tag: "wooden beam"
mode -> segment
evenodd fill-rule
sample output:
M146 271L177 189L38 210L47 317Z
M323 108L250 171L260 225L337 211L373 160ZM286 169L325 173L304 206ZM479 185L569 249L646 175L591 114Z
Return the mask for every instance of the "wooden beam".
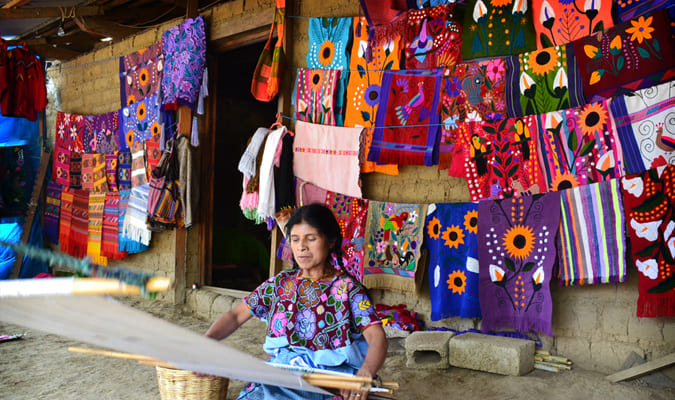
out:
M614 383L628 379L636 378L643 375L647 374L675 363L675 352L668 355L634 367L629 368L606 377L606 379Z
M1 7L3 8L7 8L20 7L30 2L32 0L12 0Z
M209 31L209 40L212 41L223 39L228 39L243 32L248 32L263 27L269 27L273 21L274 15L276 9L273 7L267 7L251 15L240 15L234 16L226 23L222 23L212 27ZM288 24L288 18L286 22Z
M28 45L28 48L34 53L45 59L60 60L69 60L78 57L84 53L62 47L55 47L52 45L47 44L45 45Z
M199 1L197 0L187 0L186 9L186 18L194 18L198 16Z
M98 6L78 6L76 7L68 7L62 8L56 7L14 8L8 9L4 8L0 8L0 19L16 19L39 18L61 18L63 9L67 15L73 9L76 16L95 16L104 14L102 7Z
M91 17L85 18L77 17L73 19L80 29L85 32L103 37L110 37L116 40L120 40L128 36L138 32L143 28L134 28L122 26L121 25L103 18Z

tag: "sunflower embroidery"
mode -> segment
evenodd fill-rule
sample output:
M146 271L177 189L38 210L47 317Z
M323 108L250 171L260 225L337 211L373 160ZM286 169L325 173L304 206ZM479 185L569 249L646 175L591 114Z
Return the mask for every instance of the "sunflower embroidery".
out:
M459 226L452 225L443 232L442 237L445 242L444 244L450 248L459 248L459 245L464 244L464 234L462 230Z
M533 73L543 76L543 75L551 72L561 64L558 62L559 56L556 47L551 47L540 50L531 52L529 55L527 64Z
M626 29L627 33L631 34L630 40L633 41L637 40L640 44L646 39L651 39L652 37L651 32L655 31L651 25L653 18L652 16L645 19L644 16L640 16L638 20L631 20L631 27Z
M134 95L131 94L127 96L126 105L129 106L135 103L136 101L136 99Z
M608 119L607 111L602 107L600 103L597 102L586 105L580 113L578 117L578 122L585 136L594 136L596 132L602 130Z
M146 86L148 84L149 80L149 73L147 69L146 68L142 68L139 72L138 74L139 82L142 86Z
M440 235L441 225L439 219L435 217L433 217L433 219L429 222L427 226L427 230L428 234L431 239L436 240L438 239Z
M570 173L563 173L556 176L551 184L551 191L558 191L575 187L579 186L578 180L577 180L576 176Z
M319 62L325 67L330 66L333 61L334 56L335 52L335 46L331 40L327 40L322 43L319 49L318 56Z
M517 258L522 260L527 258L534 248L534 233L530 227L519 224L517 224L507 230L504 236L503 241L504 246L510 257Z
M156 121L154 121L151 126L151 133L153 137L157 136L158 138L161 132L161 128L160 124Z
M136 112L136 116L139 121L141 121L145 119L147 115L147 111L146 109L145 102L141 102L138 106Z
M324 83L325 78L324 74L322 70L313 70L310 76L309 85L312 91L316 92L320 91Z
M477 234L478 213L477 210L471 210L467 212L467 213L464 217L464 226L466 230L470 233Z
M466 282L467 278L464 272L459 270L456 270L449 274L446 282L448 285L448 289L452 290L452 293L455 294L461 295L464 293L466 286Z
M127 144L129 148L132 148L132 146L134 142L134 134L133 130L129 130L126 135L125 138Z

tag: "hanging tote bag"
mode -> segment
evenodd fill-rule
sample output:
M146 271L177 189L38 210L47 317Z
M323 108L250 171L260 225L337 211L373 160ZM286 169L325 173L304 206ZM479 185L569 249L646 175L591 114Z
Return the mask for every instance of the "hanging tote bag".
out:
M165 230L183 226L183 219L182 206L180 198L179 169L177 157L177 151L176 140L187 139L179 134L179 137L170 141L167 145L170 150L164 153L157 167L152 170L151 177L149 183L149 189L147 210L148 216L147 221L148 229L155 232L160 232Z
M284 51L282 46L284 33L285 7L285 0L276 0L276 8L273 22L268 40L260 56L253 75L251 90L252 94L257 100L267 102L271 101L278 93L284 65ZM277 28L277 40L273 49L272 47L273 34L275 27Z

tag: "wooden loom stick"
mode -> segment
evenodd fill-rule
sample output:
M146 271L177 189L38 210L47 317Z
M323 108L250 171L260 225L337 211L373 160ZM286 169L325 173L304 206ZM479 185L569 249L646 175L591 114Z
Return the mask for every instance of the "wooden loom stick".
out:
M304 373L302 378L306 379L332 380L337 381L356 382L370 385L375 386L375 381L371 378L359 376L344 376L334 375L319 373ZM382 381L380 387L396 389L400 388L398 382L386 381Z
M98 278L77 278L70 277L66 278L34 279L20 279L0 281L0 298L13 297L36 296L65 295L93 295L97 294L120 295L138 295L142 292L139 287L127 284L116 279ZM149 279L146 285L146 289L150 292L158 292L168 290L171 285L171 279L164 277L155 277Z
M154 358L137 354L120 352L98 349L93 349L71 346L67 348L69 352L85 354L103 355L104 356L116 358L130 359L134 360L161 361Z

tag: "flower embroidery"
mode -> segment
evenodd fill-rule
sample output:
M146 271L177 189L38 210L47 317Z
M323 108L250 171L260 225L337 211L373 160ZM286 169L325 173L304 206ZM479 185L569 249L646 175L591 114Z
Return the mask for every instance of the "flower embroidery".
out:
M433 217L427 226L427 232L430 238L436 240L439 238L440 234L441 225L439 219L435 217Z
M445 241L444 244L450 248L458 248L460 244L464 244L464 234L462 230L459 226L453 225L445 230L442 235L443 240Z
M464 226L467 231L474 234L477 234L478 214L477 210L471 210L467 212L467 213L464 217Z
M652 15L646 19L642 15L636 20L631 20L630 22L632 26L626 29L627 33L631 34L630 40L634 42L637 38L638 43L642 44L645 39L652 39L651 32L655 31L651 24L653 19Z
M649 222L641 223L632 218L630 224L634 231L638 237L643 238L651 242L657 240L659 231L658 230L662 222L662 220L653 221Z
M495 265L491 264L489 267L489 272L491 281L495 283L497 283L503 281L504 277L505 277L503 269Z
M314 313L309 309L305 309L298 315L298 319L295 325L296 332L300 338L309 339L313 339L316 329L316 317Z
M622 181L623 189L631 194L636 197L640 197L643 192L643 186L644 186L642 178L638 176L634 178L623 178Z
M636 261L636 266L638 270L644 275L650 279L655 280L658 276L658 265L656 259L650 259L645 261L639 260Z
M593 136L598 131L602 130L608 119L607 111L602 107L601 103L597 102L586 105L578 116L578 122L582 132L586 135Z
M449 274L446 282L448 285L448 289L452 290L454 294L462 295L464 293L466 286L466 276L464 272L459 270L456 270Z
M304 308L308 308L316 306L319 302L319 298L321 293L319 283L310 280L304 279L300 284L298 290L299 297L298 300L299 305Z
M558 191L575 187L579 186L578 180L577 180L576 176L568 172L556 175L554 179L551 183L551 191Z
M271 328L273 335L278 337L283 335L285 331L286 326L288 322L285 312L278 312L273 315L271 324Z
M507 230L504 236L503 241L504 246L510 257L518 258L522 260L528 257L534 248L534 234L531 228L528 226L517 224Z
M349 283L346 280L342 279L334 283L334 285L331 288L331 293L335 300L340 301L345 301L348 297L348 293L351 288Z
M553 71L555 67L560 65L558 61L559 55L557 52L555 47L553 47L529 53L527 64L532 71L534 73L542 76Z

